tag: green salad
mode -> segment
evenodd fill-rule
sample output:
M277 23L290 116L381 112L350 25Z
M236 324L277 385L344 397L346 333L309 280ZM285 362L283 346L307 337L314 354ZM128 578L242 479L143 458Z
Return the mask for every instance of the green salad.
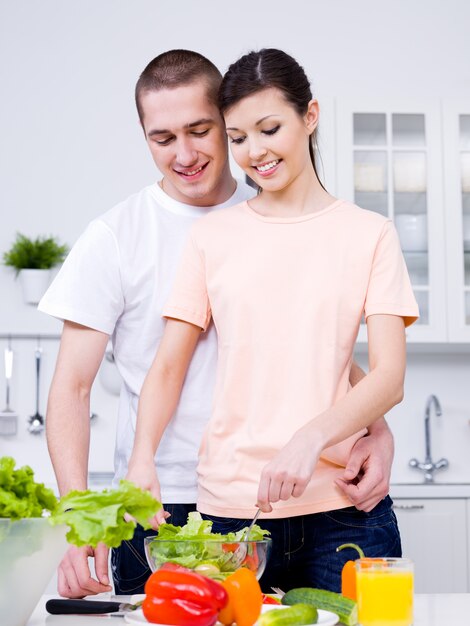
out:
M142 490L130 482L122 480L117 489L98 491L73 491L58 500L52 490L35 481L33 470L28 466L15 469L15 460L10 457L1 457L0 462L0 518L8 518L13 522L21 519L30 518L47 517L51 525L62 524L68 525L67 541L77 546L88 545L94 547L101 542L110 547L118 547L122 541L132 538L137 522L145 528L150 528L148 521L162 506L149 492Z
M149 544L148 548L157 569L164 563L171 562L198 571L214 578L222 579L240 567L240 549L236 543L243 541L247 526L236 532L224 534L212 533L212 521L204 520L198 512L191 512L188 516L188 522L183 526L177 526L167 523L160 525L158 533ZM252 560L252 569L256 567L257 554L255 546L248 544L244 547L242 543L241 550L245 550L241 560L247 561ZM250 531L249 542L263 540L270 533L256 525Z

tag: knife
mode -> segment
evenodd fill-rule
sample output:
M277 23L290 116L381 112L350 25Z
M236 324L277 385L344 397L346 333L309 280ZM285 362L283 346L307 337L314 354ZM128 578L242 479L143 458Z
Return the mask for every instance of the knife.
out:
M52 599L47 601L45 607L47 612L54 615L73 614L100 614L111 613L115 616L120 616L126 613L134 611L142 606L142 600L134 604L126 603L122 603L114 601L100 601L76 599Z

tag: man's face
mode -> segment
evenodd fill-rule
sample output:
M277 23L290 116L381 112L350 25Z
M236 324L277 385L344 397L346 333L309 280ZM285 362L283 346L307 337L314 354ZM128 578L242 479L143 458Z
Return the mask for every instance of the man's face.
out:
M145 136L154 161L164 178L163 183L164 191L178 201L197 206L209 206L220 203L228 199L233 191L233 185L228 163L227 142L223 120L216 105L210 102L207 97L207 89L204 81L200 81L170 89L164 89L141 94L141 104Z

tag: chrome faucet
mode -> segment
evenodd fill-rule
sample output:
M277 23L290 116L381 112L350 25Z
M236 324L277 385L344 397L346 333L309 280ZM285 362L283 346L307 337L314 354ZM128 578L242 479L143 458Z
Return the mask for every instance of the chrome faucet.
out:
M409 466L425 472L424 479L426 484L434 482L434 471L447 468L449 464L447 458L442 458L435 463L432 461L431 452L431 436L430 425L431 409L434 404L436 416L442 416L442 411L440 403L438 399L435 395L431 395L427 398L425 410L425 454L426 454L424 463L420 462L415 458L411 459L409 462Z

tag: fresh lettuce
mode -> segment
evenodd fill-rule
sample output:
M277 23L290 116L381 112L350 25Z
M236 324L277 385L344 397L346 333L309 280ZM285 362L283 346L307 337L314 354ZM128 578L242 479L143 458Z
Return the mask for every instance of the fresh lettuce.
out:
M57 506L57 498L51 489L46 488L44 484L35 482L33 470L28 466L15 469L15 460L10 457L1 457L0 462L0 518L9 518L13 520L35 517L40 517L46 512L53 512Z
M187 524L183 526L175 526L168 523L160 525L158 533L149 545L149 549L157 567L168 561L193 569L207 569L206 574L218 578L223 578L239 567L239 552L235 553L234 546L225 545L234 542L243 541L247 526L236 532L231 532L226 534L212 533L212 521L204 520L198 512L191 512L188 516ZM249 541L261 540L271 533L254 524L250 532Z
M118 547L122 541L131 539L137 522L145 528L150 528L148 521L162 506L149 492L142 490L130 482L122 480L118 489L106 490L100 492L88 491L72 491L61 499L57 508L51 517L51 524L67 524L70 528L67 537L68 542L78 546L88 545L95 547L100 542L104 543L109 547Z
M100 541L111 547L118 547L122 541L132 538L137 522L145 528L149 528L148 520L162 507L149 492L142 490L129 481L121 481L118 489L99 491L73 491L59 501L52 490L35 481L33 471L28 465L15 470L15 460L10 457L1 457L0 462L0 518L7 518L13 522L25 518L39 518L49 514L48 520L52 525L65 524L70 527L67 537L68 542L78 546L87 545L96 546ZM8 533L9 526L4 524L0 526L0 543Z

